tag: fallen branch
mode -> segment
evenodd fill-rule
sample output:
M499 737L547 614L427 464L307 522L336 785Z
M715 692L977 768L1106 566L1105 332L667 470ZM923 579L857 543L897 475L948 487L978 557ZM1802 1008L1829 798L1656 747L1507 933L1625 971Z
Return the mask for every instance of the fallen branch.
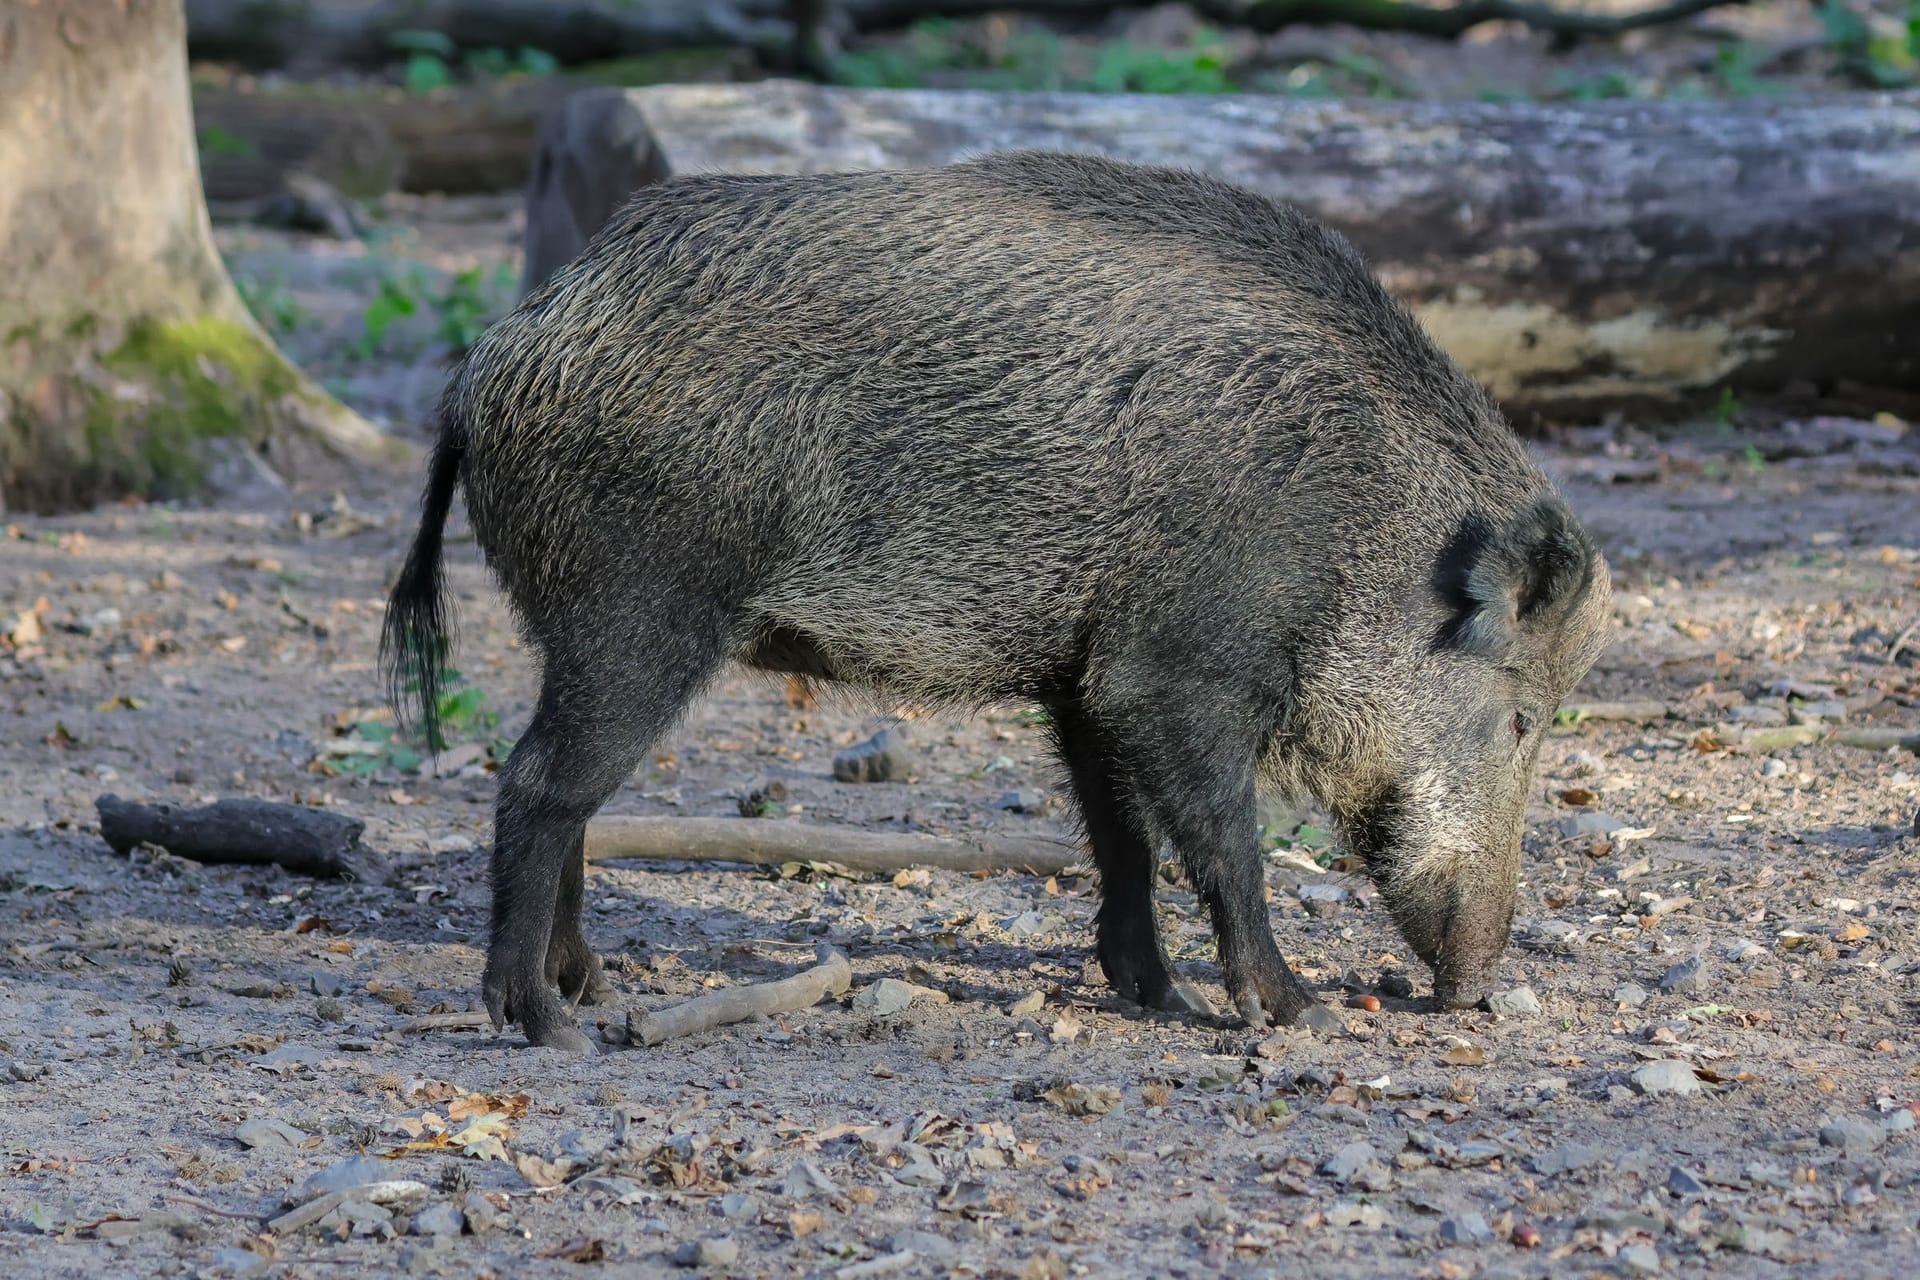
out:
M470 1010L417 1016L398 1023L390 1029L397 1034L407 1034L441 1030L475 1030L490 1029L493 1025L491 1017L485 1010Z
M1057 874L1080 860L1080 851L1068 842L1036 837L1000 836L955 837L869 831L767 819L640 817L612 815L594 818L587 826L585 845L587 862L627 860L671 861L724 861L776 867L789 862L830 861L860 872L889 873L914 866L968 873L997 870L1020 870L1037 875Z
M631 1043L652 1047L668 1040L757 1017L800 1011L810 1007L825 996L844 994L851 984L851 967L846 955L837 949L821 946L818 965L780 980L707 994L661 1010L631 1010L628 1017L628 1036Z
M1841 745L1876 751L1882 751L1898 748L1920 753L1920 730L1910 728L1866 726L1842 726L1834 729L1830 740Z
M224 799L210 806L189 809L125 801L111 794L96 798L102 837L123 857L142 844L158 845L169 853L198 862L251 865L276 865L299 873L321 877L358 878L349 856L360 849L359 841L366 825L359 819L304 806L249 799Z
M1599 702L1566 706L1561 709L1558 718L1567 725L1575 725L1589 721L1640 723L1655 723L1668 719L1669 711L1667 704L1656 701L1626 701L1622 702Z

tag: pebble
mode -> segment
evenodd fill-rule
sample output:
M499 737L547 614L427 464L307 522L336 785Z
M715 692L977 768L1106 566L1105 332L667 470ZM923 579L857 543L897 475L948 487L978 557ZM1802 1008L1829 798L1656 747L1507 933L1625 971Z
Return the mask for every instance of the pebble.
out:
M1009 1016L1018 1017L1031 1015L1040 1011L1045 1001L1044 993L1037 990L1022 996L1007 1007L1006 1012Z
M713 1237L682 1243L676 1251L673 1258L675 1265L682 1267L724 1267L733 1265L738 1259L740 1249L736 1241L726 1237Z
M1531 1164L1535 1172L1543 1176L1551 1176L1588 1167L1604 1159L1604 1151L1595 1147L1574 1144L1554 1148L1535 1154L1531 1159Z
M1512 989L1495 992L1487 997L1488 1010L1497 1015L1516 1017L1532 1017L1541 1013L1541 1006L1535 993L1530 988L1523 986Z
M914 1229L906 1229L894 1233L888 1242L888 1247L895 1252L911 1252L917 1256L932 1261L944 1261L957 1257L957 1246L947 1238L932 1232Z
M1785 760L1777 758L1768 758L1762 766L1761 775L1765 778L1775 778L1783 776L1790 772L1790 767Z
M903 738L896 730L886 729L878 732L867 740L837 753L832 760L832 775L835 781L845 783L903 781L912 773L912 763Z
M315 1001L314 1015L320 1022L339 1023L346 1021L347 1013L345 1005L339 1000L329 997L323 997Z
M1650 993L1636 983L1629 982L1621 985L1614 991L1614 999L1618 1007L1629 1009L1636 1009L1644 1005L1650 997Z
M754 1198L743 1193L735 1192L722 1196L717 1205L722 1216L731 1219L737 1219L750 1216L755 1208Z
M1740 939L1729 945L1725 953L1728 962L1739 963L1766 955L1766 948L1750 940Z
M389 1181L393 1175L391 1162L362 1156L347 1159L316 1172L305 1181L294 1195L294 1202L306 1202L321 1196Z
M1574 776L1589 776L1601 772L1604 768L1604 763L1600 757L1588 751L1576 751L1566 756L1564 762Z
M1620 1260L1629 1271L1656 1275L1661 1269L1661 1260L1657 1250L1650 1244L1634 1244L1621 1249L1618 1256Z
M310 980L310 988L313 995L325 997L340 997L346 989L346 981L335 973L320 973L312 976Z
M425 1237L426 1247L417 1244L403 1247L398 1251L396 1260L401 1270L412 1275L422 1275L442 1269L444 1260L437 1256L433 1246L438 1244L439 1237Z
M362 1201L348 1200L340 1205L335 1212L338 1218L350 1224L350 1232L355 1235L366 1235L391 1233L393 1214L380 1206Z
M40 1063L17 1061L8 1062L7 1074L16 1082L29 1083L40 1079L46 1074L46 1064Z
M1042 816L1048 812L1049 799L1045 792L1030 790L1010 790L1001 794L994 803L995 809L1031 816Z
M1414 995L1414 985L1411 979L1405 972L1397 970L1383 971L1377 986L1382 994L1393 998L1408 999Z
M250 1149L281 1147L296 1147L308 1137L307 1133L275 1118L256 1118L240 1126L236 1134L238 1141L244 1146Z
M1631 1080L1633 1087L1642 1094L1671 1093L1684 1095L1702 1093L1702 1086L1689 1063L1676 1060L1663 1060L1646 1064L1632 1073Z
M906 982L891 978L884 978L867 985L854 995L852 1003L854 1009L875 1016L889 1016L905 1009L913 1002L914 988Z
M1767 726L1776 726L1785 724L1787 720L1786 712L1780 707L1763 703L1750 703L1729 708L1726 713L1729 721L1740 724Z
M503 1214L481 1193L475 1190L467 1195L462 1206L462 1211L468 1231L477 1236L484 1235L498 1228L503 1223Z
M1706 991L1712 984L1713 974L1711 968L1700 957L1696 956L1669 968L1661 980L1660 987L1663 992L1679 994L1696 994Z
M839 1189L812 1160L801 1160L790 1168L782 1184L782 1194L791 1199L805 1199L817 1195L836 1195Z
M1581 936L1580 926L1570 922L1557 920L1542 920L1534 923L1529 931L1530 940L1542 947L1561 949L1571 949L1579 943Z
M464 1216L461 1210L450 1203L441 1202L424 1207L413 1216L410 1226L411 1234L423 1236L456 1236L462 1233Z
M1003 928L1011 938L1021 939L1052 931L1062 926L1065 922L1059 915L1030 910L1014 917L1004 923Z
M1493 1233L1484 1216L1478 1213L1467 1213L1443 1218L1439 1230L1441 1239L1448 1244L1473 1245L1488 1243L1493 1239Z
M1340 1182L1347 1182L1367 1163L1377 1161L1378 1153L1366 1142L1356 1142L1344 1146L1320 1165L1320 1172Z
M1862 1155L1878 1149L1886 1140L1887 1128L1859 1117L1845 1116L1836 1119L1823 1126L1819 1134L1822 1145L1836 1148L1849 1155Z
M917 1259L917 1255L911 1250L901 1250L844 1266L832 1272L835 1280L875 1280L879 1277L890 1276L911 1266Z
M1897 1133L1913 1131L1920 1124L1920 1120L1910 1108L1902 1107L1887 1115L1884 1126L1889 1133Z
M269 1265L269 1260L249 1250L229 1247L216 1250L212 1258L211 1270L236 1278L249 1277L261 1271Z
M1704 1195L1708 1189L1699 1177L1683 1166L1675 1165L1670 1168L1667 1180L1668 1190L1676 1195L1683 1196L1693 1196Z
M1631 825L1612 815L1597 811L1582 811L1562 818L1557 825L1563 836L1571 838L1586 836L1606 836L1615 830Z
M907 1186L936 1187L942 1186L946 1178L938 1165L934 1163L929 1153L922 1148L914 1147L908 1162L892 1174L895 1181Z

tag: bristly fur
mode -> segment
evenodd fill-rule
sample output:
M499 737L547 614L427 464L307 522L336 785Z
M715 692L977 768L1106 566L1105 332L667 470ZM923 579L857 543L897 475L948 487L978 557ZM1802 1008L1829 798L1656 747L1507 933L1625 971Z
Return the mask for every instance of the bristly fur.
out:
M1199 174L1073 155L1016 152L912 171L679 179L640 188L590 243L481 338L450 382L421 534L395 592L387 631L430 712L444 639L438 532L458 476L477 541L543 667L539 707L499 775L487 1005L543 1045L581 1040L553 989L588 990L599 970L581 932L583 826L726 662L921 705L952 709L1015 701L1044 704L1100 876L1099 958L1117 989L1149 1006L1193 1008L1171 973L1152 909L1152 852L1163 841L1177 850L1215 927L1227 989L1248 1017L1310 1018L1315 1004L1276 949L1262 893L1254 788L1261 779L1316 798L1334 813L1448 999L1466 998L1492 974L1517 892L1519 836L1541 726L1592 661L1610 613L1603 567L1486 393L1451 362L1344 239L1289 206Z
M468 436L455 404L445 403L424 489L421 521L407 558L391 592L381 631L379 661L388 700L402 729L418 726L429 746L440 743L439 707L446 677L451 639L451 609L442 571L444 527L460 477Z

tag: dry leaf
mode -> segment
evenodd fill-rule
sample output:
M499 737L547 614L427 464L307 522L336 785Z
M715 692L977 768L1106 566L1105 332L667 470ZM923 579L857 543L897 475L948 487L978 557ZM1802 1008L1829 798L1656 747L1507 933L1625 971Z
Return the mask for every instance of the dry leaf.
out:
M606 1251L603 1240L580 1237L571 1240L552 1249L540 1252L536 1256L542 1259L561 1260L578 1263L596 1262L604 1260Z
M1074 1082L1048 1090L1042 1096L1066 1114L1076 1116L1102 1115L1111 1111L1121 1101L1121 1090L1111 1086L1089 1086Z
M1487 1060L1487 1053L1483 1047L1466 1044L1452 1046L1440 1057L1444 1064L1452 1066L1475 1066L1484 1065Z
M1055 1043L1071 1043L1085 1027L1070 1011L1062 1014L1054 1024L1050 1032L1050 1039Z
M237 653L246 647L247 637L243 635L239 635L225 638L217 642L219 648L230 653Z
M823 1225L823 1217L815 1213L795 1211L790 1213L786 1221L787 1228L795 1239L803 1238L817 1230Z

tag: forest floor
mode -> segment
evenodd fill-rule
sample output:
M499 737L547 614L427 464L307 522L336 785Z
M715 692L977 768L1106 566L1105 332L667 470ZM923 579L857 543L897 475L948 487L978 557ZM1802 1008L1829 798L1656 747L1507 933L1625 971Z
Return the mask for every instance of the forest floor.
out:
M534 685L458 514L451 554L468 709L464 768L423 776L384 734L373 660L384 592L416 519L412 475L323 501L273 494L211 508L128 506L6 525L0 564L0 1239L8 1275L654 1275L683 1264L735 1276L1315 1274L1321 1276L1911 1276L1920 1257L1919 765L1909 750L1765 743L1786 722L1920 730L1920 431L1892 420L1746 423L1740 416L1661 440L1615 424L1539 446L1612 559L1621 633L1572 702L1658 702L1647 722L1591 720L1554 729L1530 803L1521 908L1504 980L1535 994L1508 1013L1434 1013L1392 992L1401 973L1427 988L1364 882L1337 869L1312 814L1273 817L1272 921L1283 950L1352 1030L1345 1040L1265 1035L1123 1008L1087 966L1094 887L1084 874L866 877L710 865L595 865L586 924L620 1002L581 1013L604 1053L570 1058L488 1030L398 1031L409 1017L476 1007L484 941L493 759L525 719ZM729 816L776 780L786 796L764 820L907 830L1070 834L1041 732L1017 706L976 718L897 721L842 707L795 708L774 681L723 679L608 806L609 813ZM513 201L391 204L397 232L370 247L222 230L230 262L291 352L364 410L417 435L442 373L434 343L512 290ZM112 852L98 836L96 796L190 804L236 795L327 806L365 820L369 856L353 882ZM853 960L850 997L646 1049L621 1044L626 1010L792 972L827 941ZM903 722L916 776L908 782L837 784L832 756L886 724ZM1179 963L1218 995L1209 938L1187 889L1166 883L1159 897ZM264 1225L331 1184L350 1191L306 1229ZM876 1012L859 995L885 977L923 987L904 1009ZM398 291L413 309L373 335L371 301Z

